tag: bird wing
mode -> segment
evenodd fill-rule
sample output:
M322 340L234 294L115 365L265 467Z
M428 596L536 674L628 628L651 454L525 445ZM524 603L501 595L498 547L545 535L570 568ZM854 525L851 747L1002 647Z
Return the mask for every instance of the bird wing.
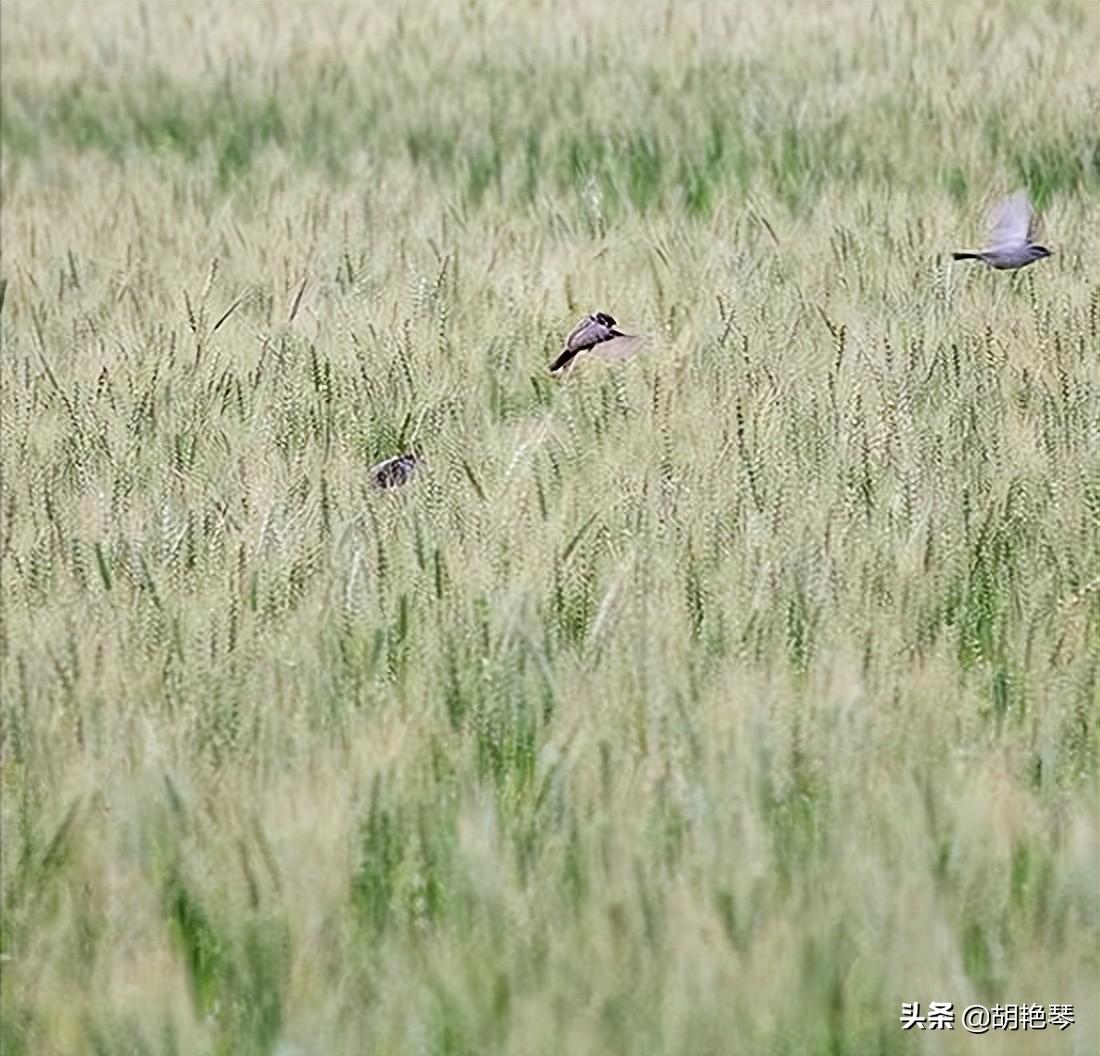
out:
M588 348L604 338L605 328L591 315L584 318L573 330L566 339L564 351L575 354Z
M592 347L588 355L609 361L616 361L628 358L638 351L643 340L640 336L622 333L617 331L612 331L611 336Z
M989 246L990 250L1026 245L1034 224L1034 213L1026 191L1020 190L997 204L991 216Z

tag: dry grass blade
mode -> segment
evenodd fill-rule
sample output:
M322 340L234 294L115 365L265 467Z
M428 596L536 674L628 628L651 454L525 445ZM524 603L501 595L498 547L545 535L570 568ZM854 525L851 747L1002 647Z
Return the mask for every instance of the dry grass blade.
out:
M304 274L295 296L290 309L287 321L288 325L293 322L298 313L306 287L309 276Z
M469 462L463 458L461 462L466 477L479 499L483 502L487 502L487 497L483 487Z
M560 561L562 565L566 564L586 534L595 522L599 515L597 511L586 520L569 541L561 554Z
M216 333L221 327L231 316L235 312L242 302L244 295L242 294L236 298L226 310L218 319L214 324L211 332Z

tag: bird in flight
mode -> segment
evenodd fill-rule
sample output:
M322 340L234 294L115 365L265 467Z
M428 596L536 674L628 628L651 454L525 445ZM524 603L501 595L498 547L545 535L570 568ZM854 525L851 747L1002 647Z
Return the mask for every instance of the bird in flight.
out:
M994 269L1009 270L1021 268L1035 261L1052 255L1051 251L1033 241L1036 225L1035 214L1026 191L1020 190L998 203L992 213L988 247L979 252L953 252L954 260L979 259Z
M370 468L369 472L370 478L375 487L384 490L405 485L410 481L418 468L425 463L415 454L410 452L395 456L378 463Z
M552 374L556 374L563 370L583 353L595 350L594 354L612 358L618 358L629 353L629 346L611 344L622 338L627 342L633 342L635 336L618 331L616 320L610 315L604 312L597 312L587 316L575 327L566 340L564 349L549 368Z

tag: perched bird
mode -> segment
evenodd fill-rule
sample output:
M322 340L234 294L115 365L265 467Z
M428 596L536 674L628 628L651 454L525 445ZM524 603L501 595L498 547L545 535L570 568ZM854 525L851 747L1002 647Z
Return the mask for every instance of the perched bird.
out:
M549 369L552 374L560 372L572 362L579 355L602 345L607 347L599 350L598 354L607 354L609 358L615 358L628 353L628 348L616 345L614 349L606 343L621 339L632 342L635 336L619 332L615 318L606 313L597 312L584 318L568 336L563 351L551 365Z
M390 458L378 463L370 468L369 472L371 480L375 487L385 490L405 485L410 481L418 468L425 463L416 453L409 452Z
M991 216L991 229L988 247L980 252L953 252L954 260L978 259L995 269L1008 270L1021 268L1035 261L1052 255L1050 250L1033 242L1035 230L1035 215L1026 191L1020 190L997 204Z

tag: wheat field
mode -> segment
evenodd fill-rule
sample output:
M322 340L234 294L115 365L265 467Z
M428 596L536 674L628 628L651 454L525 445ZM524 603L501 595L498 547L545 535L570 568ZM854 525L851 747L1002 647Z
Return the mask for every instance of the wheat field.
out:
M62 3L6 0L0 13L0 436L1 1050L7 1055L644 1054L1096 1054L1100 968L1100 10L1094 2L692 2ZM980 246L986 205L1020 186L1030 191L1054 257L1012 274L951 261L949 250ZM973 1035L901 1029L902 1002L1074 1004L1072 1028ZM639 355L552 378L546 369L579 316L599 309L648 339ZM416 444L426 464L406 488L372 489L367 468Z

